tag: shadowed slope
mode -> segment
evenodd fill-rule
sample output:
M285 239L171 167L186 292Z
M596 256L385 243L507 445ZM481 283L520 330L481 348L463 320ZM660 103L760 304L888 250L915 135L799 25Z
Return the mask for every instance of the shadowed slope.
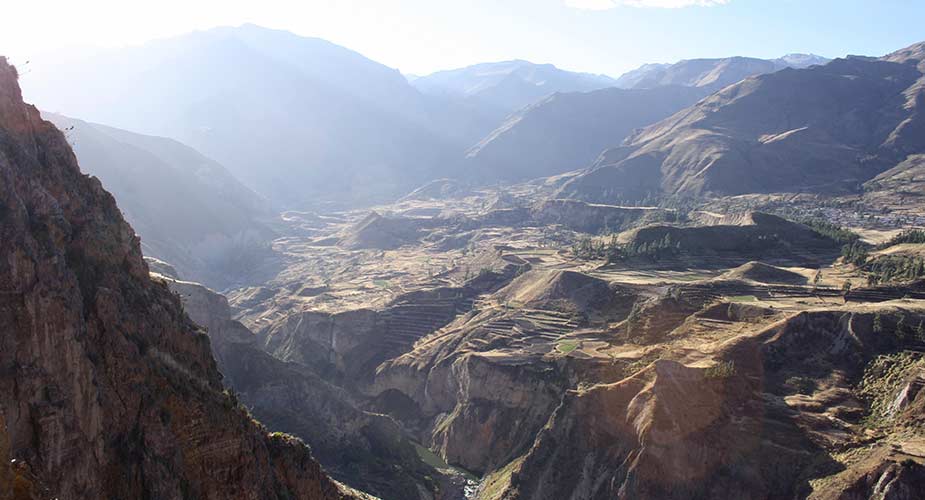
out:
M186 317L177 298L163 285L151 281L133 230L123 219L113 199L94 178L83 175L63 135L50 123L42 121L36 108L23 104L14 69L0 58L0 287L0 411L4 418L0 481L9 475L10 459L15 459L20 496L48 498L227 498L270 499L294 498L333 499L348 496L320 468L301 441L270 435L223 391L207 338Z

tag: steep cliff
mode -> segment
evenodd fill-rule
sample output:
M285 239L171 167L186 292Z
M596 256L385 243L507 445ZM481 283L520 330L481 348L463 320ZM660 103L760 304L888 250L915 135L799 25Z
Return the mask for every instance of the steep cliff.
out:
M345 498L351 496L327 476L300 441L282 436L271 436L222 390L221 377L210 354L208 338L190 321L167 286L150 281L135 234L98 180L82 174L64 136L51 124L42 120L36 108L23 104L15 69L0 57L0 415L0 464L13 470L0 470L0 483L14 481L14 492L22 497L135 499L202 498L214 499Z
M916 449L921 439L921 360L909 335L903 335L902 322L920 322L922 309L905 302L853 312L837 309L798 313L768 327L716 345L709 362L686 363L663 358L619 382L569 390L529 451L511 466L506 490L479 498L530 499L563 498L603 499L608 498L672 499L709 498L821 498L834 499L877 498L903 500L917 498L925 473Z
M302 439L311 446L313 453L331 475L340 480L387 500L410 500L439 498L451 498L448 483L454 480L422 462L412 444L394 421L386 416L362 411L348 393L319 377L311 367L302 363L282 361L265 352L257 342L258 337L239 322L231 319L231 310L225 297L197 283L161 277L180 298L191 319L207 330L218 367L224 377L223 382L252 413L272 430L289 433Z

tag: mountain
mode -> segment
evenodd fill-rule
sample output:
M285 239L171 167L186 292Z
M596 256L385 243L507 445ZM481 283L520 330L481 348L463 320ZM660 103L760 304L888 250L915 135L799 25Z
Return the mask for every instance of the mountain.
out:
M560 69L550 64L536 64L522 60L477 64L463 68L441 71L414 79L411 84L424 94L470 101L497 111L502 116L531 104L544 97L557 92L586 92L615 86L616 81L604 75L571 72Z
M609 88L583 93L555 93L509 115L503 123L466 152L466 173L488 181L499 179L518 180L561 173L588 165L605 149L618 145L635 130L655 123L694 103L713 92L750 76L773 72L786 67L804 67L829 61L814 55L792 54L779 59L767 60L741 57L682 61L676 64L648 64L621 76L614 85L621 88Z
M747 77L777 71L784 68L804 68L809 66L826 64L830 59L811 54L789 54L781 58L768 60L748 57L738 57L683 60L674 64L646 64L619 77L616 81L616 86L623 88L650 88L667 85L678 85L692 87L703 87L715 91L737 82Z
M63 134L22 101L16 70L0 57L0 226L0 411L0 495L9 498L85 498L290 498L333 499L356 498L327 476L301 441L284 435L269 435L221 385L221 376L210 353L208 337L185 315L178 298L163 285L151 280L133 229L126 223L112 197L95 178L82 174Z
M861 184L902 162L909 155L925 151L925 123L919 110L924 91L920 52L899 52L882 59L851 57L804 69L788 69L743 80L676 114L629 137L623 146L605 152L591 168L567 182L558 195L589 200L641 200L651 195L694 196L778 192L810 192L841 193L857 191Z
M82 55L32 61L33 67L24 82L29 97L47 110L140 133L170 137L188 145L224 165L241 181L280 208L296 208L328 202L370 202L404 192L426 180L448 151L462 150L462 142L455 146L455 118L410 86L399 72L329 42L245 24L236 28L216 28L130 47Z
M240 272L237 268L243 261L263 252L274 233L260 220L270 215L269 204L243 185L221 165L173 139L143 135L45 112L43 116L65 132L84 171L99 178L105 188L114 195L127 220L139 234L145 255L158 258L174 264L183 275L209 283L220 288L229 285Z
M608 88L585 93L555 93L509 116L503 124L466 152L467 175L487 180L499 178L507 180L520 180L556 174L576 169L589 164L606 148L619 144L636 129L657 122L694 103L708 94L703 89L675 86L667 86L650 89L628 89Z

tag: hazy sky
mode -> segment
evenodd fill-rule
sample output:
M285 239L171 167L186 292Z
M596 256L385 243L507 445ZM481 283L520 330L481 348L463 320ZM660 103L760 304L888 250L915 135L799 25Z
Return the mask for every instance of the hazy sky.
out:
M419 74L481 62L518 58L550 63L572 70L618 74L647 62L672 62L684 58L742 55L773 58L791 52L811 52L831 57L849 54L879 55L925 39L925 0L427 0L221 0L70 0L6 0L0 20L0 54L12 55L14 62L39 57L42 52L77 45L119 46L221 25L237 25L248 22L328 39L402 71Z

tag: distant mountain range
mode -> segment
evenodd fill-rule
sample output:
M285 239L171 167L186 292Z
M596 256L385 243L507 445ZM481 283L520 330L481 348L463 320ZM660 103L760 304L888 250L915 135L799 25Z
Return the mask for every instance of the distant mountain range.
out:
M64 131L77 156L83 171L100 179L105 189L113 194L125 216L140 236L144 255L168 261L190 278L201 280L219 288L229 285L232 272L217 272L241 263L248 255L259 251L275 234L263 221L271 215L268 203L235 179L223 166L175 140L138 134L45 112L42 116Z
M452 110L438 106L411 87L397 70L391 69L327 41L249 25L234 28L218 28L151 42L143 45L80 56L33 61L33 69L22 82L28 96L44 109L145 134L169 136L193 147L227 167L235 176L279 207L304 207L329 202L351 203L373 201L401 193L427 179L435 165L444 164L452 152L461 151L466 145L443 119Z
M772 72L787 68L801 68L829 63L830 59L811 54L789 54L778 59L762 59L747 57L737 57L683 60L673 64L647 64L622 75L616 80L615 85L622 88L651 88L659 86L672 85L707 88L715 91L750 76Z
M392 200L433 179L454 178L470 184L518 181L587 168L562 187L559 196L612 202L661 195L697 196L781 191L854 192L876 177L875 186L895 186L886 172L921 150L918 112L921 89L920 46L913 46L881 59L853 57L831 62L817 55L793 54L770 60L742 57L685 60L674 64L648 64L616 78L570 71L520 60L482 64L411 78L331 42L248 25L235 28L218 28L126 48L55 60L35 61L22 81L29 97L45 109L136 132L173 138L208 156L277 209L354 206ZM902 179L914 178L919 161L901 167ZM144 212L123 201L131 218ZM140 219L133 221L141 233L153 234Z
M598 82L624 88L610 88L587 92L555 93L511 114L502 124L466 152L467 173L486 180L502 179L517 180L560 173L585 166L594 160L604 149L618 145L635 130L665 118L719 89L748 77L780 70L786 67L801 67L827 63L828 59L813 55L792 54L778 59L769 60L741 57L689 60L670 65L650 64L625 74L616 80L605 79Z
M466 152L467 174L474 178L489 181L497 179L520 180L556 174L586 166L605 149L620 142L637 128L656 122L683 108L693 104L709 93L698 88L667 86L650 89L629 89L609 88L588 92L556 93L510 115L503 124Z
M921 43L882 58L850 57L803 69L789 69L745 79L629 137L623 146L606 151L592 167L566 184L558 195L589 200L637 200L652 196L697 196L776 192L806 192L841 193L858 191L863 183L903 162L909 155L925 152L925 123L920 108L925 99L925 51Z
M604 75L571 72L560 69L550 64L537 64L521 60L477 64L463 68L441 71L425 76L409 79L412 85L426 95L471 100L505 114L518 110L535 102L540 99L557 92L586 92L616 86L616 80Z

